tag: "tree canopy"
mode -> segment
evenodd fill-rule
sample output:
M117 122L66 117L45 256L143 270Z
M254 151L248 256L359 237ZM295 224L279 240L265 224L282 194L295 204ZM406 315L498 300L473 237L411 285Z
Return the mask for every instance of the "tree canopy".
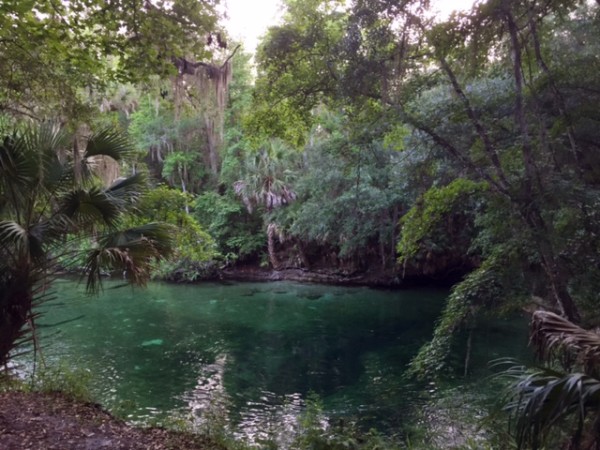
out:
M112 82L141 81L152 75L174 73L173 58L189 55L202 59L210 56L211 50L206 40L209 33L215 30L218 17L213 3L183 0L153 2L144 0L87 1L73 0L58 2L50 0L33 1L3 0L0 5L0 111L41 119L48 118L50 114L61 115L63 120L79 116L85 110L84 91L92 92L107 86Z
M600 8L583 0L484 0L443 20L435 17L428 0L285 0L282 21L266 31L253 62L240 44L227 45L216 1L161 0L0 0L0 130L9 130L1 148L0 235L8 263L1 269L8 283L21 263L39 276L58 247L74 248L67 236L89 233L74 246L93 255L77 264L95 276L104 262L123 262L141 281L153 275L188 281L220 274L232 267L325 272L345 281L357 275L393 286L443 281L454 285L432 337L414 357L408 372L422 379L468 372L468 347L462 368L447 357L462 342L462 332L478 326L483 317L540 307L562 317L573 334L600 324L596 311L600 301L600 113ZM165 229L144 225L159 219L181 229L172 233L175 259L152 271L123 249L124 242L152 243L151 234ZM547 393L575 379L539 373L529 381L549 380ZM518 427L521 441L530 445L546 435L531 430L526 419ZM545 412L530 395L531 404L515 408L534 419ZM583 384L595 390L597 374L583 363ZM30 289L20 321L27 320L34 292ZM152 191L132 189L145 178ZM117 230L117 225L143 229L137 233ZM528 396L531 382L518 386ZM156 249L143 262L162 255Z

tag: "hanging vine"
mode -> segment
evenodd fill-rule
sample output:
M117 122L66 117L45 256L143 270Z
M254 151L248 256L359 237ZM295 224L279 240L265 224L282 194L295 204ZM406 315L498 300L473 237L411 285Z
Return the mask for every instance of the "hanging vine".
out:
M202 62L192 62L182 58L174 58L173 63L178 68L178 73L174 80L175 119L179 119L183 102L186 98L200 113L201 126L205 133L205 142L203 148L202 155L205 166L209 168L212 175L216 176L219 172L220 166L220 150L222 146L224 136L223 132L225 112L228 94L228 90L232 77L232 67L231 60L240 46L237 46L220 66Z

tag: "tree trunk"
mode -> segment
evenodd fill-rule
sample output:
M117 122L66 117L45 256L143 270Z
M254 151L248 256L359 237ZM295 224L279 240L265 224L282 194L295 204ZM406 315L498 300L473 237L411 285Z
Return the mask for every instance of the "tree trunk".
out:
M221 145L219 125L215 123L215 118L207 116L205 119L206 141L206 150L204 158L208 166L213 177L217 177L220 169L220 157L219 153Z
M394 206L392 213L392 228L390 244L390 260L393 267L396 260L396 247L398 240L399 218L399 210L398 206Z
M543 218L534 198L534 185L541 191L537 195L542 196L544 191L535 162L528 126L524 110L523 82L522 67L522 46L519 39L517 25L511 11L506 10L506 21L513 51L513 70L515 85L515 122L519 130L522 142L521 147L525 171L525 184L521 209L521 213L536 240L536 244L542 260L542 265L549 281L553 297L564 317L575 323L579 323L581 319L578 309L568 291L568 277L565 271L559 264L552 244L548 238L550 231Z
M548 228L541 214L536 206L532 204L528 204L521 208L522 212L521 214L526 224L531 230L537 248L540 255L542 267L548 278L552 296L556 304L562 315L572 322L578 324L581 320L581 316L575 303L568 290L568 275L559 262L554 249L547 236L549 232Z
M522 47L519 38L517 25L511 12L506 10L507 27L510 35L513 52L513 71L515 86L515 123L520 132L521 148L525 172L525 198L530 199L532 195L533 183L536 182L539 186L538 171L536 166L527 122L524 109L522 59L521 55L522 51Z
M467 377L469 370L470 366L470 362L472 350L472 343L474 327L470 327L469 330L469 334L468 336L466 352L464 366L464 370L463 377Z
M185 169L185 165L184 165L182 170L182 167L179 167L180 176L182 191L185 195L187 192L185 180L187 176L187 172ZM186 215L190 213L188 204L187 200L187 196L185 196L185 201L184 199L185 205L185 209Z
M9 354L15 347L18 341L23 335L23 330L30 316L33 298L30 288L30 281L25 277L15 276L9 273L7 282L3 283L3 291L0 297L1 302L0 317L0 367L6 365L9 360Z
M310 269L310 262L304 250L304 243L299 238L297 246L300 260L304 268Z
M279 266L279 263L276 256L275 249L275 238L277 227L274 223L269 223L267 227L267 236L268 252L270 263L274 270L278 270Z

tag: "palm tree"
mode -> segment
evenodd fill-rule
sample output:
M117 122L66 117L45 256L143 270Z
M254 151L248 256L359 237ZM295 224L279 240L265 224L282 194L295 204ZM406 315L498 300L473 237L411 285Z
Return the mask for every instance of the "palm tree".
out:
M245 167L247 172L245 177L234 184L234 190L241 198L250 214L257 206L263 206L269 214L274 209L293 202L297 196L291 185L293 174L289 167L287 159L292 151L279 139L271 139L268 144L246 161ZM281 234L275 222L269 222L267 226L268 252L271 265L276 270L279 266L275 252L275 238L277 234Z
M579 449L600 449L600 336L595 332L583 329L564 318L551 312L538 311L533 314L531 329L531 341L541 359L548 362L556 361L562 365L563 369L539 368L533 371L528 370L523 366L513 366L503 373L515 378L512 388L513 399L506 408L512 413L515 436L519 448L541 448L550 437L558 432L566 433L569 446L560 448Z
M128 230L119 230L119 219L140 195L143 179L138 175L123 179L108 188L101 186L93 174L93 162L95 156L108 156L117 161L131 149L127 141L121 134L105 130L90 136L81 158L75 156L68 150L69 137L56 127L45 125L36 128L32 127L5 138L0 145L0 365L5 365L14 347L32 332L35 339L34 308L36 301L43 300L54 276L65 257L81 251L78 242L90 238L92 243L85 257L88 291L95 291L98 287L101 270L111 268L126 270L131 281L139 284L148 279L150 263L167 255L171 246L168 229L162 224L152 224Z

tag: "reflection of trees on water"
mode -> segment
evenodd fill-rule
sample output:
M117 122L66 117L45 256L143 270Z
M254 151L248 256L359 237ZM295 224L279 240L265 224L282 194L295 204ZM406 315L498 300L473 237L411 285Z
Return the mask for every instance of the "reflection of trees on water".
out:
M243 403L234 406L223 382L227 365L233 360L229 355L222 353L216 357L214 363L204 365L201 369L196 386L193 390L184 395L184 399L193 415L196 427L206 433L220 433L225 432L232 435L237 439L244 440L251 444L256 444L266 440L277 443L278 448L288 448L298 432L301 414L304 409L305 405L301 394L297 393L283 395L277 395L271 392L262 390L256 393L256 399L249 400L247 397ZM328 421L323 419L324 427Z
M282 397L266 391L262 391L258 402L249 402L239 412L239 421L235 427L234 435L236 439L242 439L254 444L267 440L277 443L277 448L288 448L296 436L300 425L300 417L305 405L300 393L289 394Z
M228 416L228 397L223 383L223 379L226 365L228 358L228 354L222 353L216 356L214 363L210 364L205 364L200 370L200 374L195 388L190 392L184 394L184 399L187 403L194 417L195 425L206 432L210 433L212 427L227 427L229 421Z

